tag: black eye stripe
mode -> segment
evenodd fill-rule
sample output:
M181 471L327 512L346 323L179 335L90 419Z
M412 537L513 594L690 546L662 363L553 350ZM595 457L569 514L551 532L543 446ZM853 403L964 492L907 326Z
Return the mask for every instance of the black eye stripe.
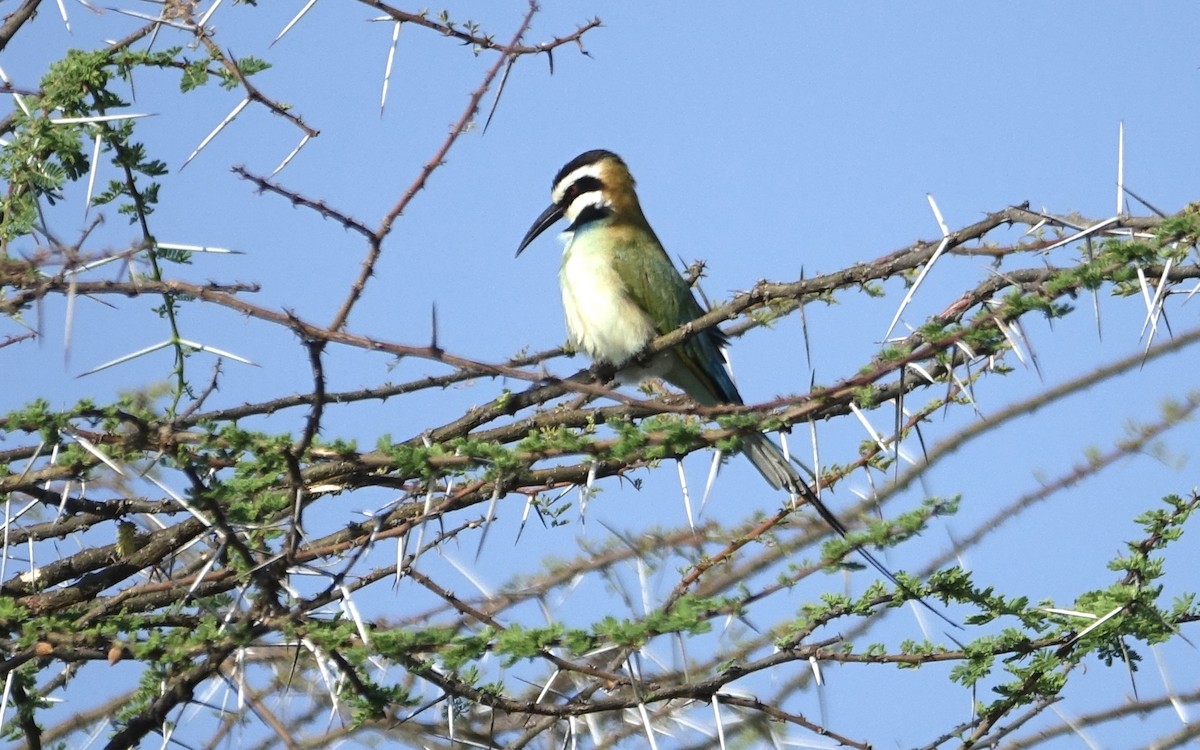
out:
M583 176L568 186L563 195L562 204L564 207L569 205L575 198L584 193L601 190L603 189L603 183L599 178L592 176Z

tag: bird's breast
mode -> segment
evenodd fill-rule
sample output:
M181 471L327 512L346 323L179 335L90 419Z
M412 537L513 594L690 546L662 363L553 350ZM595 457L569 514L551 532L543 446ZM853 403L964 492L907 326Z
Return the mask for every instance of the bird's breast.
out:
M571 342L595 361L620 366L639 353L657 332L649 317L630 297L627 284L618 275L613 264L613 250L605 244L595 231L583 230L564 234L566 243L560 274L561 287L567 327Z

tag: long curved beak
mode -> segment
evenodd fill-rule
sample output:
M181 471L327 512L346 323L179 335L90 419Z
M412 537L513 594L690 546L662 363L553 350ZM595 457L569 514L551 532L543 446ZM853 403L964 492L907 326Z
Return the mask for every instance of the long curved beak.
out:
M563 211L561 207L552 204L537 218L522 240L516 252L516 256L519 256L526 247L539 235L563 217Z

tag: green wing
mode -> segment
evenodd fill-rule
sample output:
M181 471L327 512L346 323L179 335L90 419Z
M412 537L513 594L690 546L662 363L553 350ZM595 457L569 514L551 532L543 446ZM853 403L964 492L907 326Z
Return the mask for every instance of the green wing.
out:
M628 295L653 321L660 335L670 332L703 315L705 311L652 232L648 233L653 243L639 242L635 232L628 232L629 236L618 242L613 262L616 272L625 283ZM743 403L726 369L723 348L727 340L716 327L711 327L696 335L672 352L675 360L664 377L703 404L728 403Z

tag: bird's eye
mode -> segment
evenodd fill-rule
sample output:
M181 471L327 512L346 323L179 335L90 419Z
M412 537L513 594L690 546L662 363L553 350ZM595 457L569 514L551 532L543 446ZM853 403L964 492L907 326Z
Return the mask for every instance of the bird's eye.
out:
M591 175L581 177L570 184L564 191L562 201L562 206L570 205L579 195L590 192L603 191L603 184L601 180Z

